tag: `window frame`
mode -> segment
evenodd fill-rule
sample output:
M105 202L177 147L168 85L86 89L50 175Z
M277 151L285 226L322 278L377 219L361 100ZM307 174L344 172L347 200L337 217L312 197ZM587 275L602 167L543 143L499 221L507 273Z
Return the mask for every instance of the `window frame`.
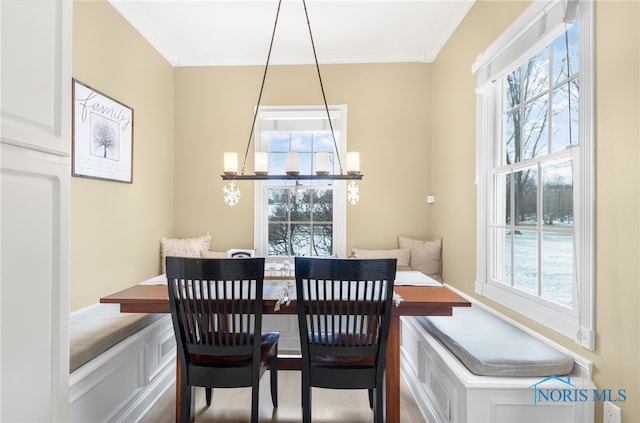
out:
M255 126L255 152L268 150L268 137L263 136L263 119L274 119L297 116L312 118L326 118L327 111L324 105L313 105L309 106L260 106ZM267 190L269 186L278 182L264 181L255 181L254 190L254 245L258 254L273 260L285 259L290 257L280 256L276 258L268 256L268 199ZM338 180L331 181L333 188L333 254L343 258L346 254L346 210L347 206L346 189L346 182ZM328 106L330 116L332 120L338 153L341 158L346 158L347 144L347 114L348 108L346 104ZM333 173L340 173L335 159Z
M591 350L595 349L595 201L594 82L593 2L581 0L555 0L547 2L535 2L481 55L473 66L472 71L478 76L477 97L477 155L477 261L475 293L497 302L573 340L578 344ZM549 16L574 12L576 6L580 23L580 94L579 123L580 141L578 146L569 148L573 162L574 250L574 308L564 307L523 293L517 289L491 279L491 262L496 256L490 252L490 229L495 203L492 193L495 158L499 148L494 140L503 135L500 116L503 87L502 78L569 28L561 17L554 24L547 27L543 38L532 37L538 26L547 25Z

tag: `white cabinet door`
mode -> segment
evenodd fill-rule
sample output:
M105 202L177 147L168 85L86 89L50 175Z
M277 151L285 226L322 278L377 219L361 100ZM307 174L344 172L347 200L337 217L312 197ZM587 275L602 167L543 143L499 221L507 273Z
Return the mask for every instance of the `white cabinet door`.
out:
M71 149L70 137L71 95L71 62L72 2L68 0L60 1L36 1L0 0L1 34L0 61L1 65L1 96L2 142L24 146L55 154L69 156Z
M68 416L69 350L68 330L69 296L69 224L71 68L72 1L34 1L0 0L1 31L0 192L0 422L49 422L66 421Z

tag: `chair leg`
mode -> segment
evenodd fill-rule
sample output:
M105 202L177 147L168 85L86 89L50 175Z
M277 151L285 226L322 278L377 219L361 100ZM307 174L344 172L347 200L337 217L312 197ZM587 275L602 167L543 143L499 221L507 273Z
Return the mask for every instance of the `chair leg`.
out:
M205 388L206 404L208 406L212 405L211 404L212 396L212 388Z
M369 404L371 409L375 408L374 407L374 390L375 389L372 388L368 389Z
M303 423L311 423L311 388L308 383L303 382L302 391L302 408L303 420L302 418Z
M192 387L188 385L183 381L180 388L181 390L180 422L181 423L190 423L191 405Z
M274 358L271 363L270 370L270 382L272 403L274 408L278 408L278 376L277 378L278 367L277 358Z
M259 399L259 385L260 379L259 377L253 381L252 385L251 416L251 423L258 423Z
M374 402L374 423L384 423L384 412L383 405L384 405L382 384L378 384L378 385L374 390L375 397Z

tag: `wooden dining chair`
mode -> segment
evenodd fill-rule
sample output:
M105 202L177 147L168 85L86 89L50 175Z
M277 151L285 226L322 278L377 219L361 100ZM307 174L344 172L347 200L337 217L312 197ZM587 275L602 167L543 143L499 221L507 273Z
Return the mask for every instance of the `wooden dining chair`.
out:
M266 369L270 369L271 394L273 406L277 408L277 358L279 334L275 332L262 333L264 258L211 259L166 257L166 266L170 304L181 372L180 391L181 398L180 423L190 422L192 388L197 386L206 388L206 403L210 405L213 388L252 387L251 413L251 423L258 423L259 382Z
M311 387L338 389L368 389L370 406L374 411L374 422L383 423L383 388L386 348L389 331L396 266L396 259L337 259L296 257L295 262L297 305L302 355L302 406L304 423L311 423Z

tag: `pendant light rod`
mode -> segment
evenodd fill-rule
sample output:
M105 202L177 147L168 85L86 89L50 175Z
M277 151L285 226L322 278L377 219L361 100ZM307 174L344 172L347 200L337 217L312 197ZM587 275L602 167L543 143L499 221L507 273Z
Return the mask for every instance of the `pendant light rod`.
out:
M260 105L267 74L268 69L277 26L282 0L279 0L273 29L266 62L261 85L257 102L256 110L255 110L252 123L242 166L241 175L244 175L246 164L247 159L250 147L253 136L255 125L256 120Z
M318 76L324 104L328 119L333 141L334 147L338 161L339 171L341 175L344 173L340 156L330 115L327 102L324 88L320 70L316 52L315 45L313 37L308 13L306 4L306 0L302 0L306 18L309 34L313 52L314 58L315 63Z

